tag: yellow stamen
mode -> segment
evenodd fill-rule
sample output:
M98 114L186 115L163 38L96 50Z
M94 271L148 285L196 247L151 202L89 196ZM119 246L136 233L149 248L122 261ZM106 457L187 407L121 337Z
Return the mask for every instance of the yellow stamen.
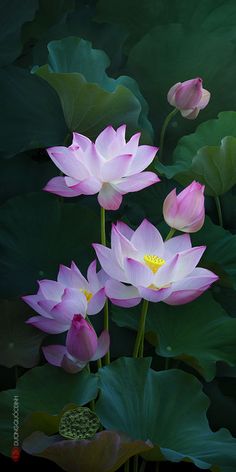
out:
M90 302L91 299L93 295L92 293L85 289L83 289L81 288L80 290L85 296L88 302Z
M148 255L144 255L144 261L149 268L151 269L154 274L158 271L160 267L164 265L166 261L163 259L158 257L158 256L147 254Z

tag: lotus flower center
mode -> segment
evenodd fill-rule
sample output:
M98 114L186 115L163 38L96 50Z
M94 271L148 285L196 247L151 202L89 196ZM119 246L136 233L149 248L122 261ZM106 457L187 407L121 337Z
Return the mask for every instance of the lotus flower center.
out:
M85 289L82 289L81 287L80 291L84 294L86 298L88 303L89 303L93 295L92 293Z
M162 267L165 263L166 261L163 259L155 255L151 255L147 254L148 255L144 255L144 261L147 266L151 269L154 274L158 271L160 267Z

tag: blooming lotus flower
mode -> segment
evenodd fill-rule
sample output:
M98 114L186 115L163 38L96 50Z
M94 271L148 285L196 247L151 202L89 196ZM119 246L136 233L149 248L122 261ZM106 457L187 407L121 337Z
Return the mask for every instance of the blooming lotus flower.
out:
M96 333L91 324L86 321L83 316L79 314L80 315L74 315L66 339L66 346L60 345L50 345L42 348L46 359L50 364L64 368L68 372L75 373L83 369L88 362L97 360L105 355L108 351L110 342L109 333L104 330L98 338Z
M169 193L164 201L163 210L164 219L169 226L180 231L191 233L199 231L203 225L205 218L204 195L204 190L205 186L197 182L194 181L177 196L176 193L176 188Z
M145 219L140 226L134 231L126 225L120 222L113 226L111 237L111 249L98 244L93 245L102 268L115 280L108 280L105 287L107 295L113 303L120 306L129 307L137 305L142 298L155 302L162 301L171 305L185 304L200 296L218 277L211 271L196 266L205 250L205 246L192 247L190 237L187 233L164 242L158 230Z
M126 126L122 125L116 131L110 125L101 132L94 143L84 136L78 133L73 133L73 142L68 148L63 146L49 148L47 151L52 160L56 165L65 175L65 177L56 177L50 180L44 189L49 192L66 197L73 197L81 195L89 195L98 194L98 200L100 205L104 208L110 210L115 210L119 208L122 201L122 196L130 192L138 191L155 183L160 180L154 172L142 172L153 160L157 151L156 147L145 145L139 146L140 133L135 134L127 143L125 139Z
M90 265L87 272L87 281L73 261L70 268L63 265L60 266L57 281L49 280L42 280L38 282L39 289L36 295L30 295L22 297L24 301L34 309L41 316L34 316L27 320L27 323L32 324L43 331L54 334L63 332L69 329L74 314L79 313L85 317L87 312L88 315L93 315L101 311L105 303L106 298L105 291L105 283L108 277L106 273L102 270L96 273L96 259Z
M198 115L200 110L204 109L207 105L210 99L210 92L202 88L202 78L195 78L182 83L180 82L171 87L168 93L167 98L169 103L180 111L182 116L189 119L195 119Z

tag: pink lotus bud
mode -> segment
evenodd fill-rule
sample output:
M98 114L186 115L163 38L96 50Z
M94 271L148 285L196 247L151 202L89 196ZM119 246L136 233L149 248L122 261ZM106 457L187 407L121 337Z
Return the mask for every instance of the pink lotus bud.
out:
M207 105L210 99L210 93L202 87L202 78L195 78L182 83L180 82L171 87L168 93L167 98L169 103L180 111L183 116L189 119L195 119L201 109L204 109Z
M84 319L82 315L74 315L70 328L67 334L66 343L67 350L69 354L75 358L86 362L92 359L97 349L98 341L96 333L92 326Z
M189 233L197 232L203 226L205 217L204 196L204 185L194 181L176 196L176 188L168 194L163 205L163 213L166 223L172 228Z

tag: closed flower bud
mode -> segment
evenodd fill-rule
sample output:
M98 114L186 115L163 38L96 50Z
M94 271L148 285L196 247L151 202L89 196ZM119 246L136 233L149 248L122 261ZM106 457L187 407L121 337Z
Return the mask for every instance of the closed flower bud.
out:
M88 361L92 358L96 351L97 347L97 337L96 333L91 325L80 315L74 315L70 328L67 334L66 342L66 346L68 351L70 355L82 361Z
M167 98L169 103L180 111L183 117L190 119L195 119L198 115L200 110L206 107L210 99L210 93L202 87L202 78L195 78L182 83L180 82L171 87L168 93Z
M191 233L197 232L203 226L205 217L204 196L204 185L194 181L176 196L176 189L172 190L166 198L163 205L163 213L165 221L170 227L184 232Z

